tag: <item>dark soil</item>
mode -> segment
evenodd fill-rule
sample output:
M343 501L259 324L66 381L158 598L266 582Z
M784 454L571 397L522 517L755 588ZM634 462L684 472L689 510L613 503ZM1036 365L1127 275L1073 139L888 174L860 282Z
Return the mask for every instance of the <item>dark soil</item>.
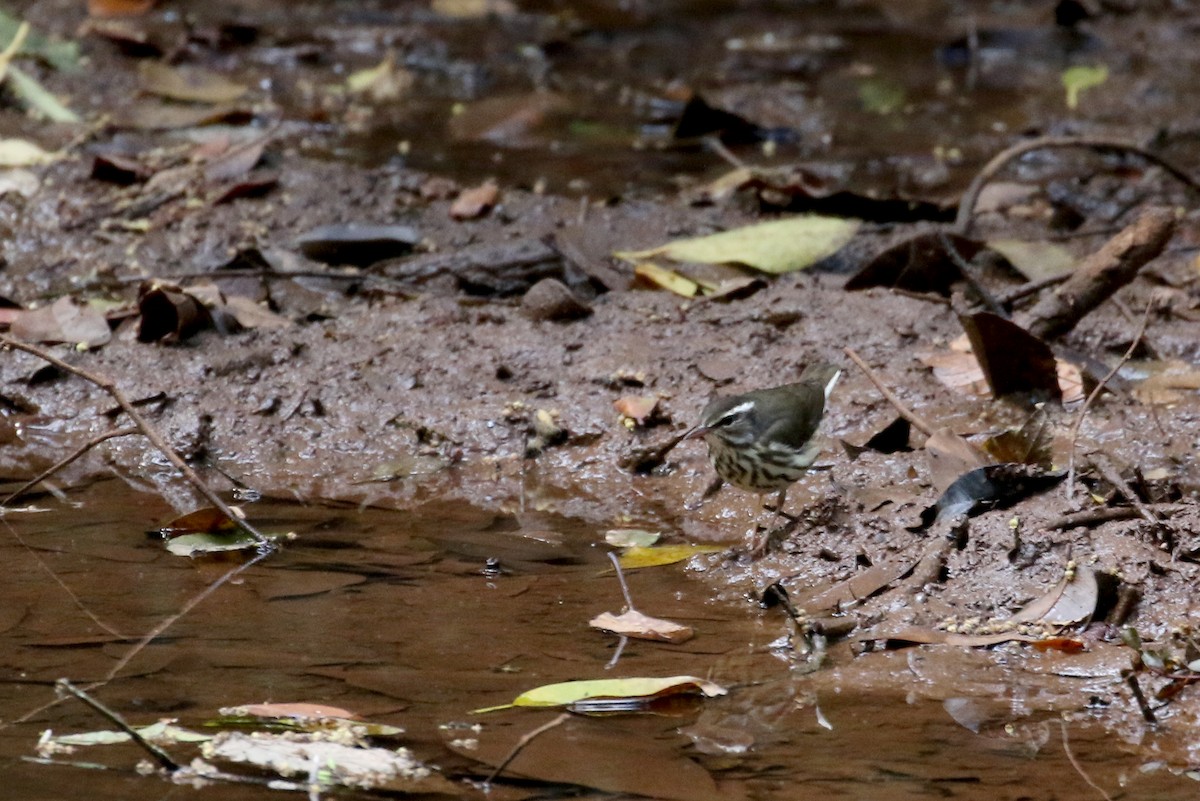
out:
M1024 132L1140 141L1190 171L1195 147L1194 47L1177 32L1197 21L1165 4L1131 10L1112 2L1072 31L1052 25L1041 3L980 19L951 3L938 22L890 17L869 3L839 10L819 3L804 14L838 46L795 43L790 60L766 47L739 60L721 42L773 30L800 40L800 19L720 3L622 14L600 2L569 13L538 3L493 25L383 4L266 3L171 4L122 23L150 35L163 51L135 59L99 33L81 34L82 3L49 0L12 4L41 30L81 41L88 68L70 76L36 63L31 68L95 127L39 123L10 106L0 114L4 133L67 149L57 163L33 168L41 189L0 196L4 262L0 293L26 306L64 296L135 302L139 278L208 283L267 304L289 324L230 333L208 329L171 344L138 342L136 315L117 322L112 342L90 351L48 345L69 362L107 376L145 406L154 424L223 491L228 477L273 497L408 509L446 500L503 513L536 508L602 528L654 528L670 542L728 543L732 551L693 560L713 597L738 599L783 576L793 599L804 599L873 565L916 560L948 534L946 522L913 532L921 511L938 499L921 435L913 433L914 450L849 456L839 441L862 445L897 414L843 351L851 346L918 415L975 441L1026 421L1030 406L947 388L922 361L964 333L949 300L877 288L849 293L842 286L878 250L937 223L893 214L902 206L945 221L974 170ZM1074 497L1066 481L971 519L940 571L846 606L860 624L853 640L878 641L910 624L934 629L952 619L1002 619L1055 585L1073 562L1137 598L1126 620L1082 620L1065 631L1095 653L1115 653L1123 625L1185 662L1194 660L1200 471L1195 455L1200 404L1193 388L1147 400L1137 381L1170 361L1195 371L1198 339L1195 194L1145 161L1087 149L1029 156L998 179L1021 199L980 210L972 233L981 238L1054 239L1082 257L1152 205L1175 205L1180 220L1168 250L1058 343L1109 368L1129 349L1151 297L1159 298L1119 391L1096 398L1072 442L1080 405L1046 404L1058 468L1075 452ZM695 188L729 166L702 146L632 147L654 127L622 94L666 98L673 79L703 92L708 103L794 135L768 157L759 145L731 146L745 162L803 163L837 176L846 214L871 219L845 250L809 270L772 278L746 297L690 300L639 284L612 254L791 214L747 191L715 203L695 203ZM713 473L700 443L685 442L648 476L622 467L632 452L690 428L710 396L787 383L816 360L846 368L825 415L822 464L791 490L788 508L801 519L763 560L743 557L759 498L730 488L694 508ZM143 183L123 188L93 176L95 154L195 147L184 131L146 131L100 121L150 102L136 91L140 61L199 65L248 83L250 121L229 136L269 135L261 167L279 175L266 194L217 203L198 185L131 215L122 206L155 196ZM10 351L0 362L0 396L14 434L1 456L5 478L23 479L111 425L111 398L77 378L48 374L38 357ZM562 95L562 116L621 129L580 142L555 128L452 139L451 106L534 90L542 80ZM300 254L296 239L317 226L336 223L409 225L418 233L417 253L339 277ZM141 437L108 442L54 480L62 489L104 472L153 487L181 512L201 502ZM374 105L336 90L349 72L375 65L392 50L417 76L407 99ZM971 22L995 32L1012 61L972 79L937 55ZM1097 464L1107 464L1164 515L1159 525L1139 517L1065 529L1045 525L1067 513L1129 502ZM1106 726L1132 737L1144 722L1120 675L1136 654L1127 647L1107 670ZM1181 744L1196 734L1197 694L1185 687L1158 711L1181 745L1161 758L1177 769L1196 766ZM864 112L855 77L902 75L915 63L903 111ZM1110 65L1110 79L1072 112L1062 107L1061 69L1090 60ZM450 214L459 192L492 177L500 184L495 206L465 220ZM465 255L482 254L480 270L464 279L439 268L416 280L398 280L408 265ZM612 404L631 394L660 398L653 427L626 426ZM499 268L516 248L549 244L559 252L531 272ZM308 276L221 277L221 267L262 266L247 255ZM982 282L997 295L1025 281L995 262L979 267ZM561 289L526 290L547 274L567 284L580 306L560 307ZM956 283L954 308L978 310L978 295ZM1141 672L1147 694L1168 680ZM677 51L697 41L694 60Z

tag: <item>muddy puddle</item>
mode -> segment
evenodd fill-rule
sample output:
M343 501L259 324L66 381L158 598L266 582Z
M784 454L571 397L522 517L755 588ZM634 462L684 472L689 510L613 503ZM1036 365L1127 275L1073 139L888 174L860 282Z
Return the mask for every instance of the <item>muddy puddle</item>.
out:
M497 514L454 504L430 504L413 513L268 502L252 507L261 529L295 534L282 552L227 581L190 606L239 562L174 557L145 532L172 515L161 500L108 480L71 494L69 505L45 498L32 510L5 515L2 627L5 680L0 686L0 758L10 798L65 798L84 786L90 798L175 797L185 792L133 774L140 752L130 746L82 748L58 761L103 764L108 770L30 763L39 735L111 728L74 698L54 704L53 680L106 681L93 694L136 725L170 717L198 729L222 707L268 701L330 704L406 729L402 743L453 778L484 778L491 769L463 753L495 763L525 734L552 720L559 710L513 709L475 716L471 710L503 703L538 685L576 679L693 674L726 687L724 697L690 700L648 713L571 717L527 745L494 788L495 798L647 795L669 798L794 798L812 793L877 798L1101 798L1089 780L1114 797L1193 798L1196 784L1164 766L1184 744L1141 727L1104 728L1092 717L1122 698L1122 681L1099 657L1055 671L1056 658L1007 645L984 653L940 646L856 654L853 642L830 642L824 663L816 664L789 647L789 624L781 612L741 598L713 599L710 572L727 570L726 554L697 555L689 562L628 572L631 595L643 612L693 626L698 636L679 646L631 641L611 668L617 638L588 628L590 617L623 607L600 529L543 512ZM203 792L208 799L262 797L263 788L219 784ZM447 748L468 731L472 747ZM161 628L158 638L138 649L138 640ZM462 784L460 796L480 797Z

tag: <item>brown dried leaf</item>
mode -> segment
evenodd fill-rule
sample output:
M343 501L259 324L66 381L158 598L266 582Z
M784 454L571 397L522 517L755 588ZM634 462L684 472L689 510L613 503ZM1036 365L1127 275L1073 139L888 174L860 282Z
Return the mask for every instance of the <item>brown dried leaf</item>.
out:
M618 413L633 420L639 425L644 425L647 419L655 412L659 398L652 396L625 396L613 402L614 407Z
M160 62L144 62L141 67L140 78L142 90L150 94L174 100L218 105L232 102L242 97L248 90L247 86L230 80L218 74L197 67L185 66L174 67Z
M691 627L663 619L651 617L635 610L630 610L620 615L614 615L609 612L602 613L589 621L589 626L619 635L640 639L667 642L676 644L688 641L694 636L694 631Z
M71 297L63 296L49 306L31 310L22 310L14 313L10 331L14 337L30 342L51 343L72 343L90 348L105 345L111 338L111 331L103 314L91 305L76 303Z
M480 185L462 191L452 204L449 211L451 218L458 220L474 219L483 216L494 206L499 197L499 187L494 181L489 180Z

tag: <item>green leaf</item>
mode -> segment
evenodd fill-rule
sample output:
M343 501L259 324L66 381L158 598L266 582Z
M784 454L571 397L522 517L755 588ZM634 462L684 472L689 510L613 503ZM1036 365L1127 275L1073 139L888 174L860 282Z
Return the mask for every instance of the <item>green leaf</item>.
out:
M1066 91L1066 103L1069 109L1074 110L1078 107L1080 95L1086 90L1104 84L1109 76L1109 68L1105 65L1097 66L1076 66L1066 69L1061 76L1061 82Z
M228 534L210 533L187 534L172 538L165 545L170 553L180 556L192 557L203 554L233 551L257 548L258 542L247 533L239 530Z
M572 681L540 686L521 694L511 704L475 710L475 714L513 707L552 707L569 705L590 699L647 699L676 694L700 694L706 697L713 697L727 694L726 689L714 683L691 676L675 676L671 677L645 677Z
M882 115L890 114L901 109L906 101L906 92L904 87L885 78L868 78L859 84L858 97L865 111Z
M985 242L987 247L1003 256L1009 263L1029 281L1037 281L1074 271L1076 264L1074 256L1065 248L1059 244L1043 241L1028 241L1012 239L996 239Z
M707 236L678 240L648 250L633 252L615 252L614 256L629 261L639 261L661 256L680 262L696 262L708 264L739 264L772 274L780 274L803 269L835 253L851 239L861 225L861 220L815 215L802 215L794 217L738 228Z

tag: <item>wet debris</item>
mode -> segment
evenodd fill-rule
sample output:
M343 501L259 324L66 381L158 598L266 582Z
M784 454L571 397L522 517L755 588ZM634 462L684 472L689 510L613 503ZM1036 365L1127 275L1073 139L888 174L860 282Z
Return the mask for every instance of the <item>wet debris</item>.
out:
M521 308L523 314L533 320L563 322L585 318L593 313L592 308L557 278L544 278L530 287L522 297Z
M409 226L391 225L331 224L314 228L299 236L295 242L299 250L308 259L331 265L351 265L363 267L411 253L422 237L417 230Z

